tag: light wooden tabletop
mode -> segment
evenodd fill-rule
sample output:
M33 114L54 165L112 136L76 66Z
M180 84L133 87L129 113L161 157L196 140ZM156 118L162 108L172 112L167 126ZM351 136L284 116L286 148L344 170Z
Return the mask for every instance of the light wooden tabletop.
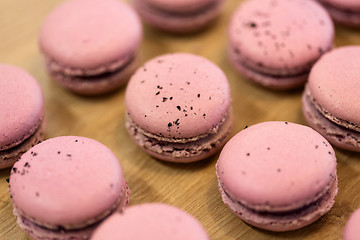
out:
M124 124L124 88L113 94L100 97L82 97L71 93L59 87L48 77L37 43L38 34L41 23L45 17L62 0L0 0L0 62L17 65L32 74L40 83L44 91L45 99L45 114L48 122L46 138L64 135L74 135L90 137L107 145L118 157L123 167L125 176L131 189L131 205L147 202L161 202L171 204L185 210L197 218L204 226L212 240L253 239L261 240L282 239L340 239L345 222L353 211L360 206L360 154L347 152L335 148L338 162L339 192L334 206L329 213L313 224L300 230L282 233L274 233L251 227L233 215L223 203L218 190L215 172L215 165L218 154L204 161L185 165L165 163L154 159L138 149L128 136ZM233 99L233 106L235 114L235 123L232 135L243 129L246 125L252 125L260 122L274 120L284 120L307 125L301 113L301 90L286 92L270 91L249 83L236 73L226 57L226 31L230 16L236 6L243 1L235 0L228 0L222 16L212 27L198 34L182 36L177 36L164 33L145 27L144 32L144 40L141 46L141 61L144 62L158 55L171 52L190 52L204 56L219 65L229 78ZM30 239L16 224L16 220L12 213L12 205L8 192L8 184L6 180L9 176L10 169L0 170L0 240L19 240ZM335 44L339 46L343 45L360 44L360 31L337 26Z

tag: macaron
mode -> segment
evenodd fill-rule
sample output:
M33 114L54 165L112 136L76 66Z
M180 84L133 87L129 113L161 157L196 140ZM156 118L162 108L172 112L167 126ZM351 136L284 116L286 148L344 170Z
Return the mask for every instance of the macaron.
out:
M44 117L44 98L41 86L29 73L18 67L4 64L0 64L0 169L6 168L12 166L20 157L23 153L36 144L44 139L45 130Z
M343 240L356 240L360 239L360 233L359 229L360 223L360 209L357 209L356 211L352 213L352 214L348 220L343 231Z
M326 10L318 3L314 1L292 0L248 0L241 3L233 14L228 29L228 53L230 61L238 72L242 74L248 80L266 88L277 90L288 90L303 86L307 79L308 74L312 66L319 58L323 53L328 51L333 47L334 33L334 26L332 21Z
M346 26L359 28L360 26L360 2L357 0L318 0L327 10L335 22Z
M333 149L326 139L309 127L294 123L278 121L260 123L249 127L241 131L228 141L221 152L216 167L219 189L223 200L230 210L246 223L259 228L274 231L286 231L298 229L313 223L332 208L337 191L336 155Z
M170 205L159 203L146 203L138 205L132 206L125 210L123 214L117 213L114 214L101 224L95 231L90 240L98 240L133 239L162 240L209 240L209 237L203 227L198 220L186 212L176 207Z
M315 64L310 73L307 86L304 91L302 99L302 107L304 116L309 125L320 133L333 145L340 148L353 151L360 152L360 100L358 97L360 93L360 86L359 77L360 71L359 67L360 61L360 46L348 46L337 48L326 54Z
M122 211L129 203L129 188L124 178L122 168L117 158L111 150L96 140L77 136L62 136L49 139L35 146L22 155L19 161L15 163L11 171L9 192L11 196L14 208L13 212L17 219L19 226L35 239L59 240L88 239L95 228L99 224L111 214L117 211Z
M63 3L53 10L44 21L40 31L39 42L40 48L45 57L46 65L49 72L53 79L62 86L76 93L86 95L94 95L106 93L119 88L125 84L138 66L138 51L142 38L142 27L140 19L134 9L127 4L123 2L115 0L71 0Z
M200 30L211 24L220 14L224 0L174 0L170 1L166 0L133 0L134 6L142 18L148 25L161 30L173 33L192 33Z
M173 53L159 56L150 60L137 70L128 83L125 94L126 118L126 127L133 141L149 154L158 159L174 162L192 162L204 159L217 152L225 143L230 135L233 122L230 88L227 78L221 69L209 60L197 55L186 53Z

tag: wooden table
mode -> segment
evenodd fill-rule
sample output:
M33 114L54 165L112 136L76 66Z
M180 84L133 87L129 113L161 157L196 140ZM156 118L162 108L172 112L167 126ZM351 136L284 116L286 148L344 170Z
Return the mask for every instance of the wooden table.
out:
M107 145L118 157L123 167L125 176L131 189L131 205L147 202L163 202L182 208L197 218L204 225L212 240L221 239L268 239L340 239L345 222L353 211L360 206L360 154L336 150L338 162L339 192L334 206L329 213L313 224L300 230L283 233L274 233L253 228L244 223L229 211L222 201L217 186L215 171L215 165L218 155L201 162L183 165L166 163L153 159L143 152L130 140L124 125L124 88L114 94L92 98L75 95L59 87L48 77L37 43L38 34L41 23L45 17L62 0L0 0L0 62L20 66L32 74L40 83L44 91L45 99L45 112L48 123L46 138L64 135L76 135L90 137ZM190 52L204 56L219 65L228 76L231 86L235 116L233 135L248 125L271 120L284 120L302 124L306 124L301 111L301 90L286 92L270 91L249 83L236 73L227 58L226 52L227 34L227 26L230 16L240 0L228 0L223 14L214 26L198 34L183 36L176 36L156 31L147 27L144 30L144 40L141 47L142 62L161 54L180 51ZM16 220L12 213L12 205L8 192L8 184L6 180L9 176L10 169L0 170L0 240L19 240L30 239L16 224ZM360 43L360 31L353 30L337 26L336 31L336 46Z

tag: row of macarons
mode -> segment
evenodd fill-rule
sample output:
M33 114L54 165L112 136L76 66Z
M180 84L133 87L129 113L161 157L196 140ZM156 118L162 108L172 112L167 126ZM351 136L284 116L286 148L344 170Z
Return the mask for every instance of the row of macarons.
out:
M223 71L215 64L200 56L188 53L173 53L155 57L137 69L131 77L125 91L126 121L126 127L132 139L144 150L155 157L164 160L178 162L191 162L205 159L219 150L230 137L233 123L232 101L229 82ZM359 74L360 54L360 46L348 46L336 48L326 53L314 64L309 75L302 99L303 113L309 125L323 135L332 145L345 149L360 152L360 118L359 100L353 96L358 96L360 87L357 78ZM1 117L2 125L0 138L1 164L2 168L11 166L20 156L25 151L35 144L43 139L45 127L44 120L44 100L41 88L37 81L29 74L17 67L8 65L0 65L1 89L7 90L1 94Z
M35 239L108 239L104 236L134 236L134 240L146 236L158 239L209 239L206 231L196 219L184 211L165 204L155 203L129 206L130 189L124 177L122 167L118 159L110 149L98 141L89 138L77 136L62 136L45 140L26 151L12 167L9 182L9 191L19 226ZM328 141L312 128L295 123L279 121L271 121L253 125L244 129L231 138L222 149L216 164L216 169L219 191L223 201L234 214L250 225L263 229L282 232L302 228L314 222L333 208L338 189L337 185L336 156L334 150ZM349 240L359 238L356 222L360 215L356 212L350 219L345 229L344 239Z
M142 35L142 27L138 12L145 22L161 22L148 20L147 16L151 13L154 18L175 18L178 25L185 19L211 12L212 7L218 7L222 1L179 1L133 1L135 10L129 5L115 0L99 1L72 0L64 3L53 10L45 20L40 32L39 42L40 48L44 54L50 74L61 85L77 93L84 94L99 94L114 90L125 84L131 76L135 79L142 78L150 80L133 80L129 85L126 98L128 113L127 127L133 132L134 139L150 153L163 156L165 152L173 156L193 155L200 151L211 152L229 133L231 116L229 91L226 84L216 89L224 77L211 76L204 73L197 75L196 60L192 60L192 67L185 76L182 70L171 73L172 65L185 60L170 60L162 64L161 56L157 58L159 64L154 64L155 60L151 60L144 65L151 65L151 72L145 72L149 68L145 67L133 74L138 67L138 53ZM305 117L313 127L328 137L332 144L359 152L358 134L359 124L356 102L349 96L356 95L356 81L348 74L348 67L356 77L356 67L352 67L347 64L356 62L356 52L351 49L336 51L325 59L334 59L341 54L341 66L337 65L337 60L332 60L336 66L317 64L317 70L312 71L312 76L319 72L326 72L335 79L329 81L324 77L309 77L309 72L322 56L333 48L334 32L333 22L325 8L315 1L285 0L270 0L258 2L260 0L249 0L242 3L234 12L228 27L229 46L228 51L230 61L239 72L248 79L267 88L286 90L302 86L311 78L305 91L304 104ZM174 152L176 145L166 151L156 143L169 138L187 138L192 141L194 136L209 135L209 131L213 133L219 131L223 139L207 139L208 147L204 149L192 149ZM190 86L191 81L183 80L186 86L178 86L178 90L185 92L182 98L172 101L176 85L163 88L160 84L170 73L173 77L177 74L183 79L196 79ZM207 93L202 95L195 84L206 81L205 86L212 86L211 80L218 81ZM337 6L341 9L356 9L356 3L345 3L343 8L335 1L325 1L327 6ZM346 73L347 78L340 87L335 76ZM195 133L188 127L190 121L199 126ZM213 106L221 106L215 113L202 108L206 106L209 110ZM176 22L163 20L161 26ZM198 92L191 96L187 88ZM168 114L167 118L155 118L162 114ZM340 92L355 91L345 96ZM137 91L141 91L143 97L138 97ZM155 96L151 96L151 89L155 90ZM198 106L192 106L192 101L196 102ZM332 121L324 121L322 116ZM148 107L142 107L145 101ZM351 52L351 59L346 55ZM335 90L337 94L328 93ZM197 95L202 96L192 100ZM215 99L212 95L221 97ZM207 70L204 64L203 71Z
M197 161L208 157L218 151L228 139L231 133L233 122L232 101L228 79L222 70L212 62L200 56L188 53L176 53L163 55L153 58L137 69L131 77L125 92L126 118L126 127L134 142L147 152L155 157L168 161L187 162ZM357 81L360 50L360 46L348 46L334 49L321 57L312 68L303 95L303 112L308 123L334 145L341 148L354 151L360 151L359 136L360 117L359 101L352 96L359 96L359 82ZM31 75L14 66L6 65L0 65L1 88L6 90L1 96L3 125L1 137L1 146L2 168L11 166L23 152L44 138L44 101L41 87Z
M64 3L55 8L47 17L41 27L39 39L39 46L46 58L46 65L54 80L63 86L79 94L92 95L101 94L118 89L125 84L138 65L140 46L143 36L141 19L152 26L166 31L180 33L198 31L211 23L218 17L225 2L221 0L199 0L195 1L183 0L172 1L158 0L134 0L131 5L115 0L98 1L71 0ZM335 33L333 22L325 8L316 1L286 0L249 0L241 3L234 12L228 25L228 55L235 68L245 76L254 82L271 89L286 90L302 86L306 81L309 72L314 62L318 60L321 55L332 48ZM321 0L329 9L333 9L337 6L349 13L357 7L355 1L337 1Z

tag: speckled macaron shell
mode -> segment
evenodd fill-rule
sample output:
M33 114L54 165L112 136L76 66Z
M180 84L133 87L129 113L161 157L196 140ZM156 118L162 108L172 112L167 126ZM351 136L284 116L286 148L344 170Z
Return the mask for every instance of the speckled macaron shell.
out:
M10 177L10 192L16 211L41 226L45 226L49 228L56 228L60 226L67 229L76 226L86 226L99 220L107 211L114 210L114 205L118 202L119 198L123 198L125 182L121 165L115 155L104 145L94 140L88 138L75 136L63 136L49 139L35 146L25 153L17 163L13 166Z
M212 128L220 123L228 113L231 106L231 99L230 88L226 77L222 70L213 63L206 59L196 55L184 53L177 53L159 56L149 61L139 68L130 80L127 87L125 97L126 108L131 118L140 128L151 133L167 138L189 138L209 133Z
M207 6L219 1L224 1L222 0L174 0L170 1L166 0L142 0L145 2L151 5L156 6L164 10L170 11L183 12L190 12L195 11L199 9L201 9Z
M137 205L128 208L123 214L116 213L111 216L97 228L90 240L115 239L130 239L169 240L182 240L186 239L191 240L210 240L206 232L197 219L184 211L171 205L156 203L147 203L143 204Z
M333 46L334 32L334 27L332 21L324 8L318 3L313 1L291 0L287 1L281 0L248 0L241 4L234 13L231 20L228 33L230 46L229 50L237 56L234 60L237 64L241 64L254 71L276 76L284 76L301 74L309 71L313 63L320 57L322 53L329 50Z
M251 126L235 135L224 147L218 159L217 170L218 179L230 197L246 206L259 211L275 212L296 209L306 205L320 197L319 194L330 187L336 175L336 157L333 148L320 134L308 127L293 123L281 122L265 122Z
M115 69L129 61L133 56L139 46L142 36L142 29L140 21L136 13L130 6L123 2L114 0L71 0L60 5L51 12L45 20L41 28L39 40L40 46L46 57L59 66L66 69L66 72L70 72L74 75L84 75L85 70L90 75L101 73L106 69Z
M337 48L324 55L314 66L311 71L309 76L308 83L309 89L316 102L329 113L334 116L360 127L360 99L355 96L360 96L360 84L359 79L360 71L359 67L360 63L360 46L347 46Z
M356 240L360 239L360 233L359 229L360 223L360 209L357 209L356 211L352 213L352 214L348 220L343 231L343 240Z
M44 103L44 99L42 90L38 82L27 72L15 66L10 65L0 64L0 89L2 90L0 96L0 151L6 150L18 145L34 133L38 129L41 124L43 119Z

